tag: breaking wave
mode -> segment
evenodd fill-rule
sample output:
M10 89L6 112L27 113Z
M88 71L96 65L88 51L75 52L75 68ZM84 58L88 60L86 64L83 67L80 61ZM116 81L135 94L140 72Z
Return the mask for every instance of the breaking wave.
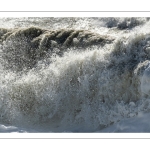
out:
M94 30L89 26L87 30L81 29L71 29L64 28L60 29L56 28L56 30L52 29L32 26L28 27L4 28L0 29L0 91L0 123L3 124L23 128L28 131L31 129L36 132L94 132L102 129L125 118L136 116L139 112L149 112L150 106L150 90L149 86L150 78L149 70L150 48L150 35L149 22L148 18L92 18L85 18L84 21L89 21L94 20L96 29ZM107 30L107 32L99 34L97 25L98 21L102 28ZM82 20L76 18L76 25ZM108 27L111 21L112 25ZM63 24L63 18L61 18ZM103 26L101 25L103 20Z

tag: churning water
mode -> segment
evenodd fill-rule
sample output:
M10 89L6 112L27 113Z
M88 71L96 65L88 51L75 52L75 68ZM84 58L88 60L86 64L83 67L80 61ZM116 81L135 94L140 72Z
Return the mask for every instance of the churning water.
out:
M78 132L100 132L106 128L126 118L133 118L137 116L141 113L150 113L150 23L149 18L1 18L0 21L0 132Z

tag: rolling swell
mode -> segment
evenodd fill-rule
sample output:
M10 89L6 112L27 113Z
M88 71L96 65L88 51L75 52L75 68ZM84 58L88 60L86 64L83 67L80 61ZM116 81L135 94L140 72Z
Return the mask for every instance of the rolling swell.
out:
M68 131L75 132L90 132L99 130L126 117L132 117L136 115L141 111L149 111L149 97L148 92L144 85L149 83L147 79L149 78L148 71L149 64L150 36L148 30L144 33L140 31L134 32L128 36L121 36L117 39L114 39L108 36L103 36L89 31L79 30L47 30L39 28L31 27L30 28L20 29L1 29L0 37L1 39L1 62L2 62L0 79L1 89L1 98L0 121L3 123L24 127L31 127L35 129L47 131L58 132Z

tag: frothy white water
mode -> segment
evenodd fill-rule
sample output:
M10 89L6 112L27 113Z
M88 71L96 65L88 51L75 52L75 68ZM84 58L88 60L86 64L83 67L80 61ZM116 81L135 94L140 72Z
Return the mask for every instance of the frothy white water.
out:
M135 106L130 106L131 103L125 105L125 100L129 100L129 94L125 91L128 85L124 85L128 76L124 74L125 78L122 79L125 81L120 81L121 77L117 76L112 78L115 73L108 69L107 68L108 60L108 56L109 52L100 51L96 50L92 50L81 53L75 54L71 52L63 56L65 57L56 57L51 65L45 66L40 66L43 64L39 64L38 68L30 70L29 72L20 76L15 74L13 75L11 72L4 78L8 81L5 84L5 91L4 91L5 97L2 102L3 102L2 106L4 110L1 109L3 116L2 121L6 121L6 123L13 123L14 125L25 126L34 126L38 125L42 126L45 122L48 129L53 130L57 125L58 131L94 131L110 124L119 120L123 117L132 116L136 115L137 111ZM124 96L125 97L121 97L123 92L126 92ZM133 108L135 110L132 112Z
M75 18L77 27L81 29L82 25L88 27L85 28L94 32L100 31L104 28L106 29L102 34L114 35L112 37L117 37L115 41L109 44L102 46L77 47L63 48L66 49L62 55L54 53L49 57L43 58L37 62L37 63L33 68L25 70L17 71L12 68L7 69L2 64L0 67L0 113L1 132L12 132L14 131L23 132L94 132L99 131L106 127L116 123L125 118L135 117L142 112L149 112L150 105L149 96L149 73L150 71L148 63L150 58L149 51L150 32L148 26L150 22L146 23L147 19L123 19L115 19L111 29L107 25L109 20L92 18L80 19ZM8 46L8 44L14 46L4 40L1 45L1 56L2 56ZM34 19L29 19L29 21L25 20L25 26L31 23L34 24ZM91 20L95 20L95 29L89 26ZM15 43L19 42L23 39L15 39L15 34L11 33ZM61 26L68 21L59 18L62 24L59 23ZM16 56L12 55L12 61L20 60ZM53 26L56 25L56 19L52 19L51 22ZM118 27L124 20L124 29ZM15 47L15 54L19 51L21 47ZM23 45L22 49L26 50L28 46ZM77 28L69 23L70 27ZM25 57L24 53L19 54L23 57ZM3 56L0 59L4 64ZM98 24L101 20L101 24L99 27ZM25 19L17 19L21 21ZM9 19L13 22L14 20Z
M145 67L145 70L141 79L141 89L142 93L147 95L149 98L150 90L150 69L149 64L148 62L147 67Z

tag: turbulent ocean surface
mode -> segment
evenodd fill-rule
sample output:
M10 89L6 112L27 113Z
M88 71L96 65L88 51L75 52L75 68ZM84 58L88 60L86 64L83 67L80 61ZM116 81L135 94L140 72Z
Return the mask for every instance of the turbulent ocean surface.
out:
M150 39L150 18L73 18L53 18L0 18L0 132L68 132L146 132L150 132Z

